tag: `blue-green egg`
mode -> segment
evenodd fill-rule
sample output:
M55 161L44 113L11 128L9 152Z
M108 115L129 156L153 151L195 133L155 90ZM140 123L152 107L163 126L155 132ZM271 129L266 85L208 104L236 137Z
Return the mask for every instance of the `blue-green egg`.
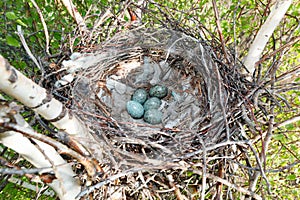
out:
M162 103L160 99L156 97L152 97L150 98L144 103L144 107L145 111L149 110L150 109L158 109Z
M151 97L155 97L160 98L160 99L165 97L166 95L167 97L168 91L167 87L166 87L162 85L156 85L151 88L150 89L149 93Z
M144 115L144 121L150 124L158 124L162 122L162 119L163 115L161 111L156 109L149 109L151 110L147 110Z
M135 118L136 119L142 118L143 114L144 114L144 110L143 106L139 103L135 101L128 101L126 107L127 107L127 111L131 117Z
M130 100L135 101L139 103L142 104L147 100L148 94L146 90L141 88L139 89L137 89L134 93L133 92L132 99Z

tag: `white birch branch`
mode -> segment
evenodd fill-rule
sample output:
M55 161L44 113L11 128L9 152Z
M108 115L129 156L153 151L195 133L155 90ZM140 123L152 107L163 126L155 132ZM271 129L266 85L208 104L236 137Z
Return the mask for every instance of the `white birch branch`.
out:
M48 145L37 140L35 141L48 157L51 161L51 162L55 164L56 168L55 173L58 179L52 180L54 181L48 185L53 188L61 200L70 200L75 199L76 195L78 195L81 189L77 182L74 178L74 174L70 165L66 163L60 155L56 152L54 148ZM24 157L28 161L36 167L51 167L50 163L34 144L31 143L29 139L23 136L22 134L11 131L7 131L0 134L0 140L3 145L12 149Z
M47 93L46 89L41 87L26 77L13 67L0 55L0 90L21 102L23 104L31 108L46 119L59 129L63 130L67 133L71 135L77 135L81 137L85 138L89 135L88 131L82 122L76 117L71 115L61 102L60 102Z
M76 149L82 155L88 158L92 158L91 149L97 149L97 154L93 154L94 157L102 157L101 152L99 147L92 135L89 132L87 128L76 116L71 114L69 110L64 107L61 102L52 97L46 90L35 83L26 77L13 67L0 55L0 90L7 94L16 99L28 107L29 107L49 121L60 130L62 130L70 135L72 140L72 147ZM82 159L82 163L86 168L88 174L92 177L95 175L96 171L89 159Z
M279 24L282 19L290 6L292 4L292 0L278 0L272 8L270 14L263 25L262 25L250 47L248 54L244 60L244 64L248 71L250 76L252 76L255 70L256 64L259 60L266 45L269 39L273 33L275 29Z
M18 153L37 168L41 168L54 167L54 171L57 178L48 185L53 188L61 200L70 200L75 199L76 195L78 195L81 189L80 185L78 183L74 177L74 173L71 166L61 157L53 147L49 145L38 140L34 139L33 140L38 146L38 147L34 144L26 137L19 133L12 131L6 131L2 128L2 133L0 129L0 142L7 147L11 148ZM11 106L1 105L0 110L0 123L8 122L8 118L7 113L12 113ZM25 129L32 129L22 117L22 116L18 114L14 114L13 117L16 124L21 127Z

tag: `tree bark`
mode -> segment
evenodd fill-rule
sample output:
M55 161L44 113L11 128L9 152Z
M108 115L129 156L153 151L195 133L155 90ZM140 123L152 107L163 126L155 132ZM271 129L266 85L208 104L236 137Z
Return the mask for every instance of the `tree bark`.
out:
M265 22L261 27L256 36L253 42L250 47L248 54L244 60L244 64L248 71L250 76L252 76L255 70L256 65L256 61L257 63L261 57L263 51L269 39L273 33L275 29L279 24L282 19L290 6L292 4L292 0L278 0L274 6L273 6L270 14Z
M61 200L70 200L74 199L80 193L81 187L74 177L74 173L70 164L67 163L57 152L53 147L45 143L35 139L31 139L37 144L33 144L30 139L24 136L20 133L13 131L6 131L2 128L0 131L0 142L7 147L12 149L36 167L39 168L46 168L48 167L53 169L56 178L52 182L48 184L57 194ZM12 115L8 116L9 114L14 113L14 109L12 108L17 106L10 104L9 106L1 104L0 107L0 123L7 123L9 119L13 121L19 126L25 129L32 129L22 117L21 115L17 114Z
M49 121L60 130L64 130L68 134L84 138L88 137L89 135L88 131L84 124L75 116L72 115L63 105L63 104L54 98L43 88L38 85L26 77L13 67L0 55L0 90L14 98L35 111Z

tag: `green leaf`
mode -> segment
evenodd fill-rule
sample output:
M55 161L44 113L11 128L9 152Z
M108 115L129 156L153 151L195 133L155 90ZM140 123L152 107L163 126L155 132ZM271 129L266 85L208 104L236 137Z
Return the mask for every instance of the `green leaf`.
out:
M27 26L24 22L19 19L15 21L17 22L17 23L25 27L27 27Z
M284 126L286 127L285 128L288 130L294 130L294 125L292 124L288 124Z
M8 45L16 47L20 47L20 44L18 40L17 40L13 37L9 35L6 36L6 41Z
M15 14L14 12L8 12L5 14L8 19L13 20L17 19L18 18Z
M291 145L291 149L294 151L297 151L298 149L299 148L295 145Z
M195 174L191 171L187 171L186 174L189 178L190 177L194 175Z
M283 134L276 134L278 135L274 135L273 137L276 141L277 140L281 141L285 138Z
M286 180L293 181L291 180L296 180L296 175L295 174L291 174L287 176L286 179Z

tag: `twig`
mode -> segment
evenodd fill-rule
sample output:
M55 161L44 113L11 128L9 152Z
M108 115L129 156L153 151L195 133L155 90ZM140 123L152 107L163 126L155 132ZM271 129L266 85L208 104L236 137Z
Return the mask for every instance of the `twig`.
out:
M76 22L78 26L80 31L83 33L87 32L88 30L85 23L83 18L73 3L72 0L62 0L62 2L68 11L71 16L73 17Z
M246 141L228 141L220 143L206 147L206 151L210 151L218 148L223 146L232 145L239 145L243 146L248 145L249 141L245 140ZM191 153L186 154L180 157L180 159L184 159L189 158L195 155L203 152L203 149L200 149Z
M276 83L279 83L283 81L287 82L291 82L291 81L299 76L300 76L300 65L297 66L291 70L289 70L289 71L282 74L276 78Z
M228 63L230 63L230 61L228 57L227 50L226 52L225 44L222 32L222 28L221 28L219 15L216 3L216 1L214 0L212 2L215 16L216 20L217 29L221 43L222 47L222 50L224 54L225 58Z
M12 123L6 123L0 122L0 126L9 130L12 130L22 134L30 138L33 138L43 142L52 146L57 149L60 154L63 154L68 155L76 159L85 166L86 169L89 175L92 177L96 174L96 170L94 165L92 161L89 159L81 155L75 151L71 149L57 141L47 136L37 133L31 129Z
M260 173L266 182L268 186L268 190L270 187L270 185L267 178L265 173L260 159L258 155L258 154L250 143L248 144L255 157L257 164L260 170L260 172L255 172L255 173L252 177L252 182L250 183L249 190L252 191L253 191L255 187L258 180L259 175Z
M103 181L100 182L95 185L91 186L84 190L79 194L77 195L76 199L79 199L87 194L88 194L95 190L100 188L105 185L114 181L117 180L117 179L130 174L135 173L139 171L143 170L143 168L135 168L133 169L127 170L125 171L112 176L111 176Z
M299 164L300 164L300 160L298 160L292 163L282 167L278 169L268 169L264 171L267 173L274 173L283 172L285 170L290 169ZM229 160L233 162L242 168L252 171L260 171L260 169L256 167L250 167L242 164L234 160L230 159Z
M258 200L262 200L262 197L261 197L257 194L253 192L241 187L231 183L228 181L224 179L209 173L206 173L207 177L212 179L225 185L247 195L249 195L254 198ZM202 172L203 171L197 170L191 170L192 172L196 174L203 175ZM201 186L204 187L206 186Z
M260 60L255 63L255 65L259 65L260 64L269 58L273 56L279 52L287 48L289 48L294 44L295 44L300 41L300 36L296 37L295 37L290 40L292 41L290 41L286 44L282 46L270 53L263 56Z
M35 64L42 72L43 73L42 67L40 65L37 60L32 53L27 44L23 35L23 33L22 29L20 25L17 25L17 34L19 37L25 50L29 56Z
M102 15L99 19L95 21L95 25L93 27L92 33L96 31L97 31L98 27L102 25L106 20L113 16L113 15L110 9L107 9L105 13L103 14Z
M15 177L11 177L7 180L10 182L25 188L28 189L33 190L31 191L36 191L37 187L37 186L21 180L22 179L13 178ZM49 196L53 197L55 196L55 192L52 190L45 190L47 191L43 192L43 194Z
M50 55L49 48L49 36L48 29L43 16L41 11L39 7L35 1L33 0L31 0L31 1L35 7L38 13L42 23L44 30L46 41L46 52L49 56Z
M49 172L47 173L52 172L53 172L53 169L51 168L43 168L27 169L18 169L12 168L14 169L6 168L0 168L0 174L5 175L3 174L13 175L17 175L34 174L39 174Z
M182 194L181 193L177 186L175 185L173 176L170 174L166 176L169 182L169 184L172 188L173 189L174 189L175 194L177 198L177 200L187 200L187 198Z
M203 153L202 158L203 156L203 160L202 163L203 161L202 174L202 187L201 196L201 200L205 200L205 195L206 181L207 177L206 168L206 158L207 154L205 145L203 140L202 139L202 138L197 137L200 139L200 143L202 144Z
M288 124L294 123L298 121L300 121L300 115L296 115L298 116L295 116L289 119L279 123L275 124L274 128L275 127L278 128L284 126Z

